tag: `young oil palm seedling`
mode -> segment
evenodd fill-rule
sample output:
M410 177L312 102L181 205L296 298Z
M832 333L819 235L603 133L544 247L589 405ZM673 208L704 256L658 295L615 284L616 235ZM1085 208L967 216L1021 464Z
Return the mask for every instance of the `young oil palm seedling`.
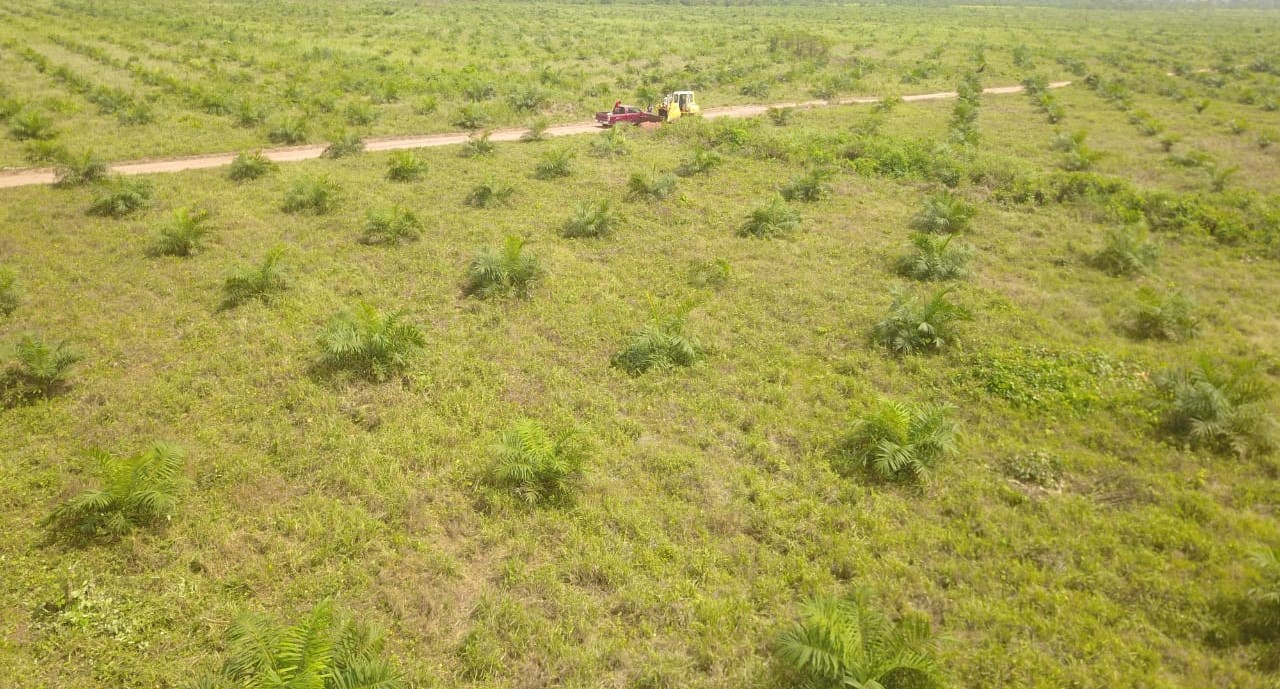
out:
M737 235L744 237L766 238L785 237L792 235L800 227L801 217L799 211L791 207L780 197L775 197L766 205L754 210L743 225L738 228Z
M522 418L502 433L497 443L492 446L493 461L489 469L491 481L499 487L510 491L520 499L531 505L553 505L569 503L582 474L585 450L578 435L572 431L552 433L536 420Z
M612 128L595 138L591 143L590 147L592 154L596 157L608 159L614 159L627 156L631 151L631 144L620 129Z
M278 144L291 145L304 143L307 138L307 122L304 116L286 116L275 121L268 130L267 137L270 142Z
M872 332L872 340L896 354L903 355L943 351L954 346L958 340L957 326L959 322L972 320L971 314L964 308L951 302L947 297L953 288L937 290L923 303L906 293L896 295L888 315L874 326Z
M358 622L334 611L328 601L318 604L302 621L292 625L281 624L265 615L244 612L233 620L226 633L225 644L227 656L218 673L201 679L195 686L217 688L224 687L336 689L401 689L407 685L404 676L385 655L385 632L380 628Z
M548 119L542 116L531 121L527 125L527 130L520 136L520 141L529 143L534 142L541 141L546 139L546 131L549 125Z
M797 685L815 689L930 689L941 686L941 674L935 659L931 630L926 620L915 617L904 618L895 623L874 607L870 592L865 589L857 589L844 598L825 597L809 598L801 605L801 618L779 637L779 654L797 680Z
M45 523L59 529L71 530L88 537L119 538L138 528L170 516L178 502L180 477L185 457L183 449L173 445L158 443L142 452L128 457L117 457L102 451L93 451L90 456L97 462L102 483L101 487L83 492L60 505L45 519Z
M628 198L635 200L660 200L667 197L676 189L676 176L670 173L659 173L655 170L650 172L638 171L632 174L628 182Z
M496 145L490 140L490 133L486 131L476 135L471 136L463 146L460 152L461 156L470 158L483 157L492 155L496 149Z
M360 239L361 243L367 244L396 245L406 241L412 241L419 238L422 224L417 215L410 210L400 205L394 205L389 207L369 211L366 217L363 234Z
M23 143L23 159L32 164L61 164L73 157L68 150L64 144L55 140L47 141L34 140Z
M65 188L85 185L106 178L108 171L107 163L96 157L90 150L77 155L67 155L55 168L55 179L54 186L58 188Z
M1108 229L1104 237L1103 246L1090 257L1090 262L1097 268L1110 275L1118 277L1129 277L1148 273L1153 267L1158 254L1158 247L1148 240L1146 228L1139 225L1134 226L1119 226Z
M419 328L406 320L403 312L382 313L369 304L361 304L357 307L337 313L321 334L322 364L328 368L346 370L358 375L382 382L407 367L426 345L425 336Z
M507 204L515 191L513 186L499 180L495 177L489 176L485 181L473 187L465 199L465 204L478 209L487 209Z
M234 267L227 276L224 282L224 306L233 307L252 300L257 300L268 303L288 287L283 262L284 247L275 247L267 252L263 260L255 265L242 265Z
M387 178L392 181L403 182L416 181L426 172L426 162L420 158L417 153L411 150L392 152L388 160Z
M93 200L88 210L89 215L122 218L151 206L154 188L150 181L142 178L114 175L106 178L105 183L95 190Z
M0 379L0 404L5 406L24 402L31 399L55 395L66 387L68 376L72 367L83 359L83 355L66 341L48 342L36 336L28 334L22 336L7 348L9 362Z
M1268 403L1274 393L1255 364L1246 363L1222 366L1202 356L1194 365L1166 371L1157 378L1157 387L1165 402L1163 421L1168 431L1194 447L1233 453L1242 458L1269 452L1275 448L1277 423L1268 410Z
M695 260L690 263L687 276L689 285L698 289L719 289L728 284L732 274L731 265L724 259L718 258L707 260Z
M228 178L233 181L240 182L258 179L277 169L277 165L266 157L261 151L241 152L233 161L228 171Z
M1250 560L1263 579L1262 583L1248 591L1249 617L1258 627L1273 633L1280 630L1280 550L1269 548L1262 548L1250 553Z
M13 313L18 307L20 300L16 274L13 270L0 266L0 317L7 316Z
M365 145L363 139L358 133L344 130L340 130L330 137L331 141L322 153L323 158L334 159L351 156L363 152Z
M1218 193L1223 192L1229 182L1239 171L1239 166L1230 166L1226 167L1214 167L1209 170L1211 179L1211 190Z
M696 147L689 156L676 170L676 174L682 177L689 177L702 174L707 174L722 163L723 159L717 152L700 147Z
M170 256L187 257L198 251L201 241L211 232L208 211L183 207L175 210L171 216L161 224L148 250L149 254L155 256Z
M1150 287L1142 287L1138 292L1134 303L1126 311L1124 317L1124 328L1134 337L1140 339L1156 339L1172 341L1181 341L1195 336L1199 329L1199 319L1195 314L1195 306L1182 292L1174 291L1164 294Z
M315 215L321 215L329 212L336 207L337 199L337 187L327 176L304 175L294 179L287 190L281 208L285 213L309 213Z
M958 235L940 235L922 232L915 232L910 239L915 251L900 258L897 263L897 271L904 276L923 281L942 281L964 278L967 274L967 267L972 251L968 246L952 244Z
M911 226L915 231L947 235L963 232L967 229L976 213L976 209L964 199L949 192L944 191L925 199L922 208L911 220Z
M598 201L578 203L573 214L568 218L561 229L562 236L569 238L598 237L605 236L611 233L618 220L617 215L608 199L602 199Z
M695 304L687 302L674 309L666 309L651 299L649 318L645 326L631 336L622 349L612 358L612 365L634 376L653 370L663 370L691 366L704 356L705 350L694 337L687 335L684 331L688 315Z
M818 167L809 170L783 187L781 191L782 197L788 201L800 201L811 202L830 198L832 190L829 181L834 175L832 168Z
M511 296L522 298L528 297L534 283L545 273L537 257L524 253L525 241L517 236L508 236L501 248L486 247L480 250L470 263L464 291L467 295L484 299Z
M10 135L18 141L35 140L45 140L52 139L55 134L52 120L38 111L32 110L24 110L8 119Z
M573 161L575 154L572 150L561 148L554 148L545 152L536 167L534 176L539 179L546 180L556 179L571 176L573 169Z
M839 469L847 473L861 471L882 480L919 482L927 478L938 462L956 453L956 429L950 421L945 407L935 405L917 406L890 400L881 400L873 409L855 421L850 431L840 444L837 463Z

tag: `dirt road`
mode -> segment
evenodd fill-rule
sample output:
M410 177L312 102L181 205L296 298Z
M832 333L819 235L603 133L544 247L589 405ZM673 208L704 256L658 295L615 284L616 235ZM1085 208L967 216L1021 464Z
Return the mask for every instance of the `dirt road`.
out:
M129 175L164 173L228 166L236 156L235 152L175 158L115 163L110 166L111 172ZM758 116L773 108L810 108L834 105L878 103L879 97L855 97L829 101L818 100L767 105L748 105L708 108L702 113L705 118ZM365 140L365 151L382 151L455 145L464 143L470 138L466 132L428 135L374 138ZM53 169L47 168L0 173L0 188L50 184L54 181ZM262 152L269 159L276 162L289 162L319 158L328 144L311 145L268 149ZM548 138L597 132L601 129L594 121L548 127L544 133ZM956 98L956 92L948 91L902 96L905 103ZM517 141L528 129L520 128L491 131L490 141ZM1024 90L1021 85L986 88L983 93L993 95L1019 93ZM1050 89L1068 86L1070 81L1049 83Z

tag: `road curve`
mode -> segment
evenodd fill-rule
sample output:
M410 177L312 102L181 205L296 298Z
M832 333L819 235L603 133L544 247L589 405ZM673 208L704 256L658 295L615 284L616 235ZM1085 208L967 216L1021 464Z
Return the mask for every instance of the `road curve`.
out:
M222 153L173 158L121 162L110 165L111 172L128 175L165 173L230 166L237 153ZM816 100L766 105L744 105L709 108L701 112L704 118L758 116L773 108L812 108L832 105L867 104L878 102L880 97L854 97L828 101ZM455 145L465 143L470 135L465 132L426 135L372 138L365 140L365 151L383 151ZM0 189L54 183L54 173L52 167L0 173ZM264 149L262 154L274 162L291 162L319 158L328 144L310 145ZM575 135L599 131L600 127L595 122L583 122L548 127L543 134L548 137ZM902 96L904 102L942 100L958 97L955 91L946 91ZM490 131L490 141L516 141L529 130L523 128ZM1019 93L1024 90L1022 85L985 88L982 93L994 95ZM1071 81L1051 82L1049 88L1060 88L1070 85Z

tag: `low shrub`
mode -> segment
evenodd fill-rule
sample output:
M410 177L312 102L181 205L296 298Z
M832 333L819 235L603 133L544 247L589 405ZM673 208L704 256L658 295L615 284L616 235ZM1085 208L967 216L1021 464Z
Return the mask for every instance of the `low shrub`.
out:
M240 182L258 179L277 169L277 165L266 157L260 150L251 152L241 152L233 161L228 172L228 178L233 181Z
M935 405L918 406L891 400L881 400L877 405L855 421L838 448L837 467L846 473L864 472L880 480L920 482L927 478L938 462L956 453L956 429L949 419L947 407Z
M397 245L405 241L411 241L419 239L422 223L416 214L402 206L395 205L369 211L366 217L363 234L360 239L361 243L373 245Z
M660 200L667 197L675 190L677 179L675 175L670 173L665 173L637 171L630 176L628 183L628 198L635 200Z
M493 461L489 469L491 480L499 487L510 491L530 505L562 505L571 502L574 490L582 475L582 467L586 452L578 434L569 430L553 434L536 420L522 418L501 434L498 442L492 446Z
M55 179L54 186L58 188L64 188L80 186L101 180L108 175L108 167L106 163L97 157L89 150L78 155L66 155L55 168Z
M688 274L688 283L693 287L699 289L719 289L728 283L732 273L730 264L725 260L720 258L709 260L696 260L690 263Z
M1124 326L1131 336L1140 339L1156 339L1174 341L1181 341L1195 336L1199 329L1199 319L1196 315L1193 303L1180 292L1174 291L1164 294L1150 287L1142 287L1138 292L1135 301L1126 311L1124 317Z
M515 191L513 186L490 176L483 182L474 187L465 198L465 203L473 208L485 209L507 204Z
M917 232L912 235L911 242L914 247L914 252L900 258L896 266L899 273L910 278L923 281L942 281L962 278L967 275L967 265L972 253L969 247L961 245L951 246L957 235L940 235L922 232Z
M1274 393L1256 364L1242 363L1223 366L1203 357L1191 366L1168 370L1157 377L1156 382L1164 403L1163 422L1166 429L1192 446L1223 452L1232 452L1241 458L1270 452L1276 445L1276 420L1269 414L1268 403Z
M953 347L958 340L957 326L959 322L972 320L971 314L964 308L951 302L948 298L951 288L936 290L928 300L922 303L917 299L905 293L896 294L887 316L874 326L872 332L873 341L899 355L941 351Z
M269 128L267 135L269 141L278 144L292 145L304 143L307 138L307 121L305 117L299 116L288 116L276 120Z
M294 625L283 625L263 615L244 613L236 617L227 630L225 644L228 655L217 674L201 678L195 686L204 689L215 689L223 687L338 689L403 689L407 684L403 674L384 656L385 633L379 628L354 621L334 611L327 601L316 606L305 619Z
M522 298L528 297L533 285L545 272L537 258L524 252L524 240L516 236L508 236L501 248L486 247L478 251L469 266L464 293L484 299L511 296Z
M1097 268L1110 275L1118 277L1128 277L1150 273L1158 254L1158 247L1147 239L1147 230L1143 225L1135 226L1119 226L1108 229L1104 237L1103 246L1090 256L1090 262Z
M780 635L777 652L796 678L795 685L816 689L833 689L840 687L871 689L934 689L944 684L935 657L931 631L926 618L906 617L895 623L874 607L869 590L859 589L844 598L825 597L809 598L801 605L801 618Z
M721 164L723 160L722 156L714 151L697 146L690 155L676 170L676 174L682 177L689 177L701 174L706 174Z
M828 182L834 175L834 171L830 168L820 167L811 169L784 186L781 191L781 196L788 201L800 201L811 202L825 199L830 197L832 192L831 186Z
M334 316L321 335L322 365L328 368L345 370L373 380L383 381L407 367L426 345L425 336L418 327L406 321L403 312L382 313L369 304L362 304L353 309L343 310Z
M1003 461L1000 468L1004 475L1020 483L1039 486L1043 488L1055 488L1060 485L1064 469L1062 461L1058 456L1042 451L1033 451L1026 453L1012 456Z
M337 203L337 187L327 176L304 175L294 178L286 192L282 205L282 210L287 213L308 213L316 215L321 215L329 212L335 208Z
M789 206L781 197L776 197L766 205L753 210L748 219L737 231L738 235L744 237L769 238L790 236L800 227L801 219L800 212Z
M263 260L255 265L242 265L232 268L224 282L224 306L233 307L252 300L269 303L281 292L287 288L286 270L283 261L284 247L275 247L267 252Z
M559 148L554 148L545 152L535 169L535 177L544 180L556 179L571 176L573 169L573 160L576 154L569 149Z
M495 152L496 146L490 139L490 133L486 131L476 135L472 135L463 146L459 154L465 157L483 157L491 155Z
M73 366L83 359L83 355L66 341L48 342L35 335L25 334L8 347L8 364L0 381L0 401L7 405L23 402L36 397L50 397L66 388L68 376Z
M911 228L919 232L948 235L962 232L967 229L976 213L975 207L957 195L945 191L925 199L923 207L911 220Z
M651 301L649 318L645 326L631 336L622 349L612 359L612 365L635 377L651 370L663 370L691 366L704 356L705 351L698 341L684 332L688 314L693 307L693 303L686 303L673 310L666 309Z
M182 207L175 210L169 219L162 223L148 251L152 256L173 256L188 257L197 251L201 241L211 230L208 211L194 210L188 207Z
M87 212L91 215L121 218L150 207L155 189L149 180L137 177L129 177L113 175L105 179L105 183L95 190L92 202Z
M363 152L365 144L362 137L357 133L343 130L334 133L329 144L321 154L323 158L334 159L351 156Z
M426 171L426 163L412 150L394 151L389 155L387 177L390 181L406 182L418 180Z
M14 312L20 304L20 297L16 273L11 269L0 267L0 316L6 317Z
M561 229L562 236L569 238L598 237L610 235L618 220L617 215L608 199L603 199L595 202L582 202L577 205L573 214L564 224Z
M98 464L102 487L83 492L60 505L45 519L45 523L59 529L73 530L82 536L118 538L138 528L168 517L177 505L181 473L185 458L185 451L178 446L157 443L141 453L126 457L116 457L102 451L95 451L89 454Z

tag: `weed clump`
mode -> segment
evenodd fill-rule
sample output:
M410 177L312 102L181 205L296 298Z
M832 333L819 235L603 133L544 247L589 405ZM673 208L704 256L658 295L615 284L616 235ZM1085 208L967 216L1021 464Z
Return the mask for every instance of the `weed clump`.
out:
M268 304L276 295L288 288L283 261L283 247L275 247L267 252L262 262L255 265L242 265L231 269L224 282L224 306L232 307L255 299Z
M633 376L639 375L651 370L669 370L674 368L691 366L703 357L705 351L696 339L684 333L688 314L694 305L688 302L669 312L651 301L649 318L645 326L630 337L622 350L613 357L612 365Z
M959 322L973 319L971 314L961 306L954 304L947 298L952 288L937 290L927 301L921 303L915 298L903 292L896 296L887 316L875 325L872 331L873 341L900 356L918 353L937 352L953 347L958 339L956 327Z
M776 197L769 203L752 211L747 221L738 229L737 234L743 237L765 238L786 237L792 234L800 227L801 217L800 212L791 207L780 197Z
M579 203L576 207L573 215L568 218L561 229L561 236L568 238L598 237L610 235L618 221L617 215L608 199L603 199L598 201Z
M545 272L537 258L524 252L524 240L516 236L508 236L501 248L485 247L478 252L470 264L464 292L468 295L484 299L511 296L522 298L528 297L533 285Z
M380 382L407 367L426 345L425 337L418 327L406 321L403 312L382 313L369 304L362 304L353 309L342 311L335 315L321 335L322 363L328 368L345 370Z
M101 451L92 451L91 456L98 463L102 486L82 493L61 504L45 519L45 523L60 529L73 530L86 537L119 538L138 528L169 516L177 505L180 474L186 456L183 448L158 442L144 452L128 457L116 457Z
M151 206L154 188L150 181L142 178L115 175L107 178L104 184L95 191L93 200L88 210L90 215L118 218L122 218Z
M536 420L522 418L501 434L499 441L492 446L493 461L488 471L494 484L515 494L518 498L531 505L560 505L570 503L575 486L581 478L585 449L576 433L568 431L553 434Z
M1244 363L1223 367L1206 358L1200 358L1194 365L1166 371L1157 378L1157 387L1165 402L1163 422L1166 429L1192 446L1223 452L1232 452L1241 458L1270 452L1276 445L1276 420L1268 413L1267 404L1273 393L1255 364Z
M934 405L918 406L890 400L881 400L872 410L855 421L850 431L840 444L838 465L845 471L857 470L865 472L880 480L920 482L925 479L939 461L956 453L956 429L948 418L947 407Z
M266 157L261 151L241 152L233 161L228 172L228 178L233 181L240 182L258 179L277 169L277 165Z
M175 210L170 218L161 225L148 251L152 256L171 256L188 257L197 251L201 241L211 230L208 220L210 214L204 210L194 210L188 207L183 207Z
M320 215L328 213L336 207L337 199L337 187L328 177L320 176L304 175L294 179L286 192L282 206L282 210L287 213L309 213L315 215Z

